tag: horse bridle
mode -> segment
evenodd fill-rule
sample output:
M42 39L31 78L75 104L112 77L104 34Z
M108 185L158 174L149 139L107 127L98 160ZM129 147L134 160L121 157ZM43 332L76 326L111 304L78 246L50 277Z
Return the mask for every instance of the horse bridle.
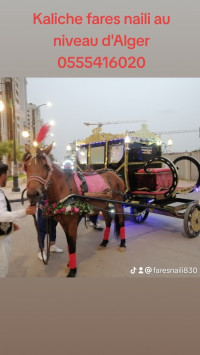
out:
M27 188L28 190L29 183L32 181L36 181L40 182L43 186L42 192L48 189L49 184L51 183L51 179L52 171L53 171L52 164L48 156L44 153L42 153L42 154L46 160L46 164L48 169L48 173L46 179L45 179L38 175L30 175L28 179L27 180ZM31 160L37 157L30 154L29 154L26 159L25 161L29 159L30 156L31 158Z

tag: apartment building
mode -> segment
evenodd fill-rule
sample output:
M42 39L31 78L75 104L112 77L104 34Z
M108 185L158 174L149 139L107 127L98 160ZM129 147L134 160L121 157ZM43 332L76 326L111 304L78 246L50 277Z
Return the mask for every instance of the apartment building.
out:
M33 103L27 104L27 82L26 78L18 77L13 78L7 77L0 77L0 100L3 107L0 113L0 141L13 140L15 139L17 145L22 145L33 142L43 122L40 116L40 109ZM29 133L29 137L24 137L22 133L25 129Z
M25 127L28 131L30 135L28 139L27 138L27 143L33 142L35 139L37 135L37 134L41 127L43 123L43 121L40 114L40 108L38 108L35 104L31 103L27 104L27 110L26 125Z
M26 78L22 78L14 77L16 78L4 77L0 77L0 99L3 103L4 108L1 112L0 123L0 138L2 141L9 140L14 140L14 136L17 145L24 145L24 140L22 133L23 129L26 122L27 110L27 98L26 87L27 83Z

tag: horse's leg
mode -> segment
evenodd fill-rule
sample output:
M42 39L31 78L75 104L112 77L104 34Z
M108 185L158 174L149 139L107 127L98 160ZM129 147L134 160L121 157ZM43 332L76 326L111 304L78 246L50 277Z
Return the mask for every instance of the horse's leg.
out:
M77 271L76 262L76 242L78 223L78 218L75 217L77 216L72 216L69 223L68 224L68 232L66 235L67 239L69 256L69 260L68 264L69 268L70 269L68 274L67 277L75 277Z
M65 233L68 245L69 260L67 265L70 269L68 274L67 277L75 277L77 269L76 266L76 242L78 223L79 219L79 215L67 216L62 215L58 215L56 218L60 223Z
M112 219L109 212L108 212L104 210L105 211L102 211L103 216L105 221L106 227L104 231L104 235L103 240L99 246L98 245L98 250L100 250L105 249L108 243L108 239L110 234L110 230Z
M115 232L117 235L118 237L120 234L120 242L119 251L123 252L126 250L125 239L125 233L124 220L124 216L123 207L117 204L115 204L115 213L116 211L115 218Z

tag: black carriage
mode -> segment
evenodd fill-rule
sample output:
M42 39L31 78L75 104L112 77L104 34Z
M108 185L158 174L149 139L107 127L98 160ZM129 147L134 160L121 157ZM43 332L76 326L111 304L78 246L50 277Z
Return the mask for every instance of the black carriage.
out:
M126 190L124 197L124 207L130 207L135 222L140 223L144 222L148 216L149 212L161 214L172 217L180 218L184 220L184 230L187 236L191 238L198 236L200 231L200 210L199 201L191 199L180 197L180 194L185 194L193 191L199 187L200 183L200 163L195 159L188 156L182 156L173 162L163 157L159 137L147 138L143 138L124 136L126 137L93 141L89 142L87 141L77 145L76 167L80 171L91 168L95 170L104 169L113 169L125 180ZM197 167L198 175L196 183L189 187L182 187L178 186L178 170L177 163L183 159L191 160L189 161Z

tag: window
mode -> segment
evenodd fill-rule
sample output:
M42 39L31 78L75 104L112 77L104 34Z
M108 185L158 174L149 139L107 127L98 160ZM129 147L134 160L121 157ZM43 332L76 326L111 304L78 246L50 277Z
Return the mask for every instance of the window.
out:
M104 155L105 147L103 146L97 146L95 147L91 147L91 164L104 164Z
M83 147L79 149L78 154L78 159L81 165L82 164L87 164L87 147Z
M124 145L122 144L115 145L117 144L113 145L110 145L108 151L108 162L111 163L117 163L122 159L124 152Z

